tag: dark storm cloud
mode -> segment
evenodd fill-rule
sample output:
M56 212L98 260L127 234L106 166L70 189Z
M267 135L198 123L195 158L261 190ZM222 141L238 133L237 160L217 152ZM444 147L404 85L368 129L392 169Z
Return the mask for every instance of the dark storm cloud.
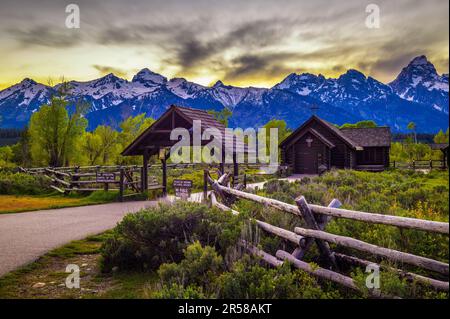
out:
M198 19L188 23L154 24L134 24L118 27L112 26L98 33L97 41L101 44L124 45L147 45L152 44L160 47L167 51L168 62L178 65L183 69L190 69L216 55L233 48L244 50L259 49L280 43L291 34L294 23L288 20L272 19L250 21L238 25L225 32L217 32L205 35L205 30L214 30L214 23L207 19Z
M56 29L50 26L44 25L40 25L27 29L10 29L9 34L13 36L22 46L41 46L61 48L66 47L71 47L76 45L81 42L81 38L80 34L72 29Z
M112 73L117 76L120 77L125 77L127 73L127 71L119 68L109 66L99 65L92 65L92 67L98 71L102 75L104 75Z
M223 34L207 39L201 39L195 32L189 31L182 31L175 37L174 48L173 50L175 54L172 61L178 65L184 70L186 70L208 61L212 58L223 53L227 50L234 49L245 52L255 50L259 50L282 43L291 35L293 24L289 21L281 21L277 19L269 19L267 20L258 20L244 23Z
M448 72L448 0L376 0L381 9L381 29L371 31L365 27L366 5L374 1L348 0L249 0L245 1L193 0L77 0L81 14L81 30L65 29L65 6L69 3L58 0L1 0L0 5L0 53L3 57L3 65L0 60L0 73L8 70L11 63L17 68L14 53L28 52L24 49L38 49L28 62L39 76L53 75L69 60L78 62L74 72L78 77L96 70L101 73L124 74L126 68L150 67L169 72L165 76L177 76L204 81L225 76L229 84L239 78L239 84L252 84L254 80L263 79L265 83L273 82L288 73L295 72L323 73L327 76L338 76L349 68L356 68L383 81L394 77L414 56L426 54L441 72ZM52 56L58 64L42 66L42 58ZM10 71L9 81L15 81L17 76ZM84 58L80 53L88 50L90 54Z
M166 25L150 24L130 24L123 26L117 26L111 25L98 30L94 41L100 44L111 45L154 45L156 44L163 45L165 44L151 42L157 40L163 41L161 40L173 39L175 35L182 27L185 31L188 26L175 24ZM194 26L190 25L191 29Z
M232 60L230 64L225 66L226 71L225 80L239 79L257 76L278 76L281 74L285 74L291 70L284 65L283 61L296 59L296 53L270 53L266 54L248 54L240 56Z

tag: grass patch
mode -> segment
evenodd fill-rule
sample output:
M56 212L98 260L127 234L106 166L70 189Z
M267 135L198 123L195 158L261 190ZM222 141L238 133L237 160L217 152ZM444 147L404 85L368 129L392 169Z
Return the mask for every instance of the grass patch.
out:
M80 206L91 205L112 202L116 201L118 196L118 192L113 192L97 191L87 195L73 194L65 196L60 194L40 195L33 196L29 195L0 195L0 214L24 212L47 209L51 209Z
M88 299L95 298L147 298L151 293L157 279L156 273L124 273L102 274L98 265L101 259L100 251L102 243L111 236L111 230L99 235L91 236L85 239L75 241L51 251L34 262L7 274L0 278L0 298L9 299L13 298L32 299L67 298L74 299L84 298ZM64 271L68 264L77 264L80 268L80 289L68 289L64 283L68 274ZM43 283L46 285L39 288L33 287L37 283Z

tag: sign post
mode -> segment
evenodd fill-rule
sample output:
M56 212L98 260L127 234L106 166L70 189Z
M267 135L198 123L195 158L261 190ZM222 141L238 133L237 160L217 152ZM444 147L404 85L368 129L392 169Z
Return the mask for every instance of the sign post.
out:
M99 183L107 183L114 182L115 180L115 173L103 172L97 172L96 175L96 182Z
M173 187L175 191L175 196L187 200L191 194L191 191L193 184L192 180L183 180L175 179L173 182Z

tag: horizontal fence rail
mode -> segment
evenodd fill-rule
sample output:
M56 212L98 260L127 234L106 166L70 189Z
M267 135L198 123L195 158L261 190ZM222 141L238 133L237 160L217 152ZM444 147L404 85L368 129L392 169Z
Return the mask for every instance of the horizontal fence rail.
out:
M390 167L401 169L446 169L447 167L447 162L443 160L416 160L409 162L395 161L391 161L390 163Z
M363 222L381 224L426 231L445 234L449 234L449 224L444 222L440 222L404 217L356 211L338 208L319 206L321 205L307 204L314 213L336 217L361 221ZM243 199L249 200L301 216L298 206L286 203L273 199L268 198L238 190L232 188L217 184L217 188L221 191Z

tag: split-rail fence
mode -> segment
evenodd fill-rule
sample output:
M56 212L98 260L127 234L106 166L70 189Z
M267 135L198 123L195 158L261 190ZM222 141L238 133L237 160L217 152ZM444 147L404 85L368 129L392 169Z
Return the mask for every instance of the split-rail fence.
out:
M332 218L340 218L374 224L379 224L434 233L445 236L449 236L449 223L396 216L349 210L340 208L341 204L338 199L333 199L327 207L308 203L302 195L295 200L296 205L289 204L278 200L268 198L244 191L243 184L232 187L229 181L229 174L224 174L215 180L210 176L209 171L205 170L204 174L211 190L209 197L211 205L225 211L230 211L234 214L240 214L230 206L238 199L247 200L280 210L299 217L303 226L292 229L284 229L260 220L255 220L256 225L262 230L294 244L296 248L290 252L279 249L274 256L262 250L253 244L242 240L241 244L251 253L258 256L268 264L275 267L287 262L317 277L337 283L354 290L361 290L351 277L339 271L346 266L366 266L371 265L379 268L387 267L397 272L401 277L428 285L437 290L449 291L449 264L444 262L368 243L358 239L329 233L325 229ZM400 265L407 265L422 269L431 274L430 277L352 256L335 252L331 248L330 243L335 245L362 252L372 256L379 260L385 259ZM315 267L304 261L305 254L313 244L316 244L323 264ZM369 293L375 297L392 297L380 295L376 289L369 289Z

